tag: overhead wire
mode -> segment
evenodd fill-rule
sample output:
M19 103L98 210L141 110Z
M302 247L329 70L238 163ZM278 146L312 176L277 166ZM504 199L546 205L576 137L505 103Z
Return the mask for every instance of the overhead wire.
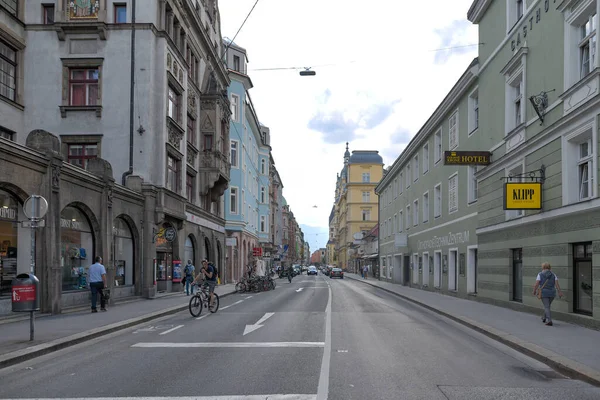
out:
M221 57L222 59L225 55L227 51L238 35L253 11L260 0L256 0L256 1L242 23L234 36L225 48Z

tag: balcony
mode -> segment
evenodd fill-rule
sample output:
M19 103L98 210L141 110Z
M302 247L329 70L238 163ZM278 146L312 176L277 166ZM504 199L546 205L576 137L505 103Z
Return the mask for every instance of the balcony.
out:
M230 165L226 155L218 151L205 151L200 154L199 173L200 171L200 194L204 196L209 195L212 202L218 201L228 187L230 172Z

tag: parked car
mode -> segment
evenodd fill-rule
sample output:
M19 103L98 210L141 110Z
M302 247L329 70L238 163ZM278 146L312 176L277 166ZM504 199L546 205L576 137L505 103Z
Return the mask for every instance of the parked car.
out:
M316 267L312 266L311 266L309 267L308 268L307 275L318 275L318 271Z
M339 268L332 268L330 274L329 273L330 277L331 278L337 277L343 279L344 275L344 272Z

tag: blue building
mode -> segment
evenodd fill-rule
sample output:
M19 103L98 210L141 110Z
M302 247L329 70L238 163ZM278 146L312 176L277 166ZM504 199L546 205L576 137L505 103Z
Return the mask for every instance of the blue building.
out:
M254 260L253 249L266 247L270 240L269 170L270 162L270 129L260 123L248 91L254 86L247 72L247 60L246 50L227 40L228 49L226 53L229 77L231 81L228 91L232 114L230 121L230 157L231 167L229 187L225 193L225 212L227 240L227 269L235 281L241 277L247 266Z

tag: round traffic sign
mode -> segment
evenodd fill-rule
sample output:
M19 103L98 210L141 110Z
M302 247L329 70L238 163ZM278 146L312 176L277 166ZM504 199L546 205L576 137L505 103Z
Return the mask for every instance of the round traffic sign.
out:
M39 195L33 195L26 199L23 205L23 211L26 217L33 220L40 219L44 217L48 210L48 204L47 200L43 197Z

